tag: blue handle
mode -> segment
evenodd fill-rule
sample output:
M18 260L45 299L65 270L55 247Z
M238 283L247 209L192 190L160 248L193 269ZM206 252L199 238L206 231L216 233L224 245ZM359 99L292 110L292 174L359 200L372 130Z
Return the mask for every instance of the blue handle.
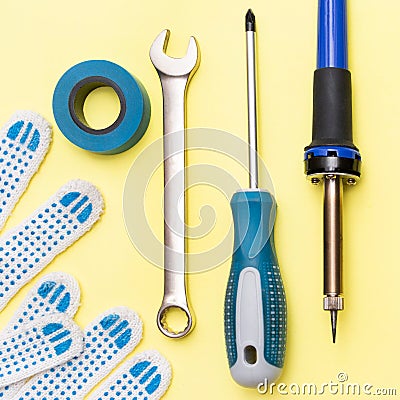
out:
M318 35L318 50L317 69L331 67L344 69L348 69L347 23L347 15L346 0L319 0Z
M256 387L267 379L270 384L279 377L284 360L286 344L286 299L277 260L274 244L273 229L276 212L276 202L274 198L269 192L257 190L238 191L233 197L231 201L235 232L234 237L234 251L231 270L225 300L225 334L228 357L231 373L236 382L246 387Z

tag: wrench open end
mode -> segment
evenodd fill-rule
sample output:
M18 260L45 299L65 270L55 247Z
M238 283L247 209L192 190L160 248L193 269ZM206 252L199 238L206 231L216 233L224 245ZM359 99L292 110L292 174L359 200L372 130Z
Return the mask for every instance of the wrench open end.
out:
M170 30L163 30L154 41L150 49L150 58L155 68L160 72L166 75L173 76L177 76L192 75L197 69L200 63L200 52L198 44L196 40L193 36L189 38L189 43L186 54L183 58L174 58L167 55L166 52L170 35Z
M170 338L181 338L187 335L191 330L193 326L193 322L192 317L188 309L175 305L166 305L161 307L158 313L157 318L157 324L160 331L166 336Z

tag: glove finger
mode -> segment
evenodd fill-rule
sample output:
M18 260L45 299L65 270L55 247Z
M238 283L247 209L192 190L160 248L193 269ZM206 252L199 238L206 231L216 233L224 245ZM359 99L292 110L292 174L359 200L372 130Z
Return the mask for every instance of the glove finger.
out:
M161 354L154 350L150 350L139 354L126 362L101 385L89 398L89 400L120 399L130 399L157 400L161 398L168 388L171 380L171 368L169 363Z
M50 124L40 115L30 111L17 111L10 119L0 130L0 192L2 200L0 206L0 230L1 230L10 214L46 155L50 144L52 132Z
M16 331L22 326L44 315L58 313L62 313L71 318L75 315L80 303L80 291L78 283L73 276L67 274L62 272L55 272L46 275L36 283L34 287L29 292L12 318L5 329L8 332Z
M10 299L29 281L55 258L60 253L72 244L91 228L101 215L103 207L103 201L101 195L95 186L88 182L80 180L74 180L66 184L52 197L21 224L3 236L0 240L0 310L4 308Z
M72 276L61 272L56 272L45 275L30 291L18 309L13 316L3 332L12 334L13 332L45 315L61 313L71 318L74 316L79 306L80 298L80 291L78 283ZM0 399L12 398L13 395L18 392L26 381L19 381L20 382L0 388Z
M133 311L125 307L116 307L99 316L85 330L85 342L83 354L63 365L33 377L18 393L14 399L29 400L65 399L69 398L76 400L82 399L134 349L141 339L142 335L142 323L138 315Z
M21 327L18 331L0 336L0 386L5 386L30 377L41 372L64 363L73 358L80 355L83 350L83 336L82 332L76 324L69 317L59 314L57 315L49 315L39 318L33 323Z

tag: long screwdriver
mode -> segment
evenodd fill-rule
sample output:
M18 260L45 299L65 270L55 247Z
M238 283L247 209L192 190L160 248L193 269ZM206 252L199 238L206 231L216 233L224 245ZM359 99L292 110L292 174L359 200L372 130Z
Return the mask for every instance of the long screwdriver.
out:
M317 69L314 74L314 106L312 142L305 150L305 172L313 184L317 185L322 181L324 185L324 292L325 296L323 306L325 310L330 311L333 342L336 342L336 328L338 311L344 310L344 300L342 294L342 202L343 182L349 185L355 185L360 177L361 165L361 155L353 142L352 127L352 100L351 75L348 69L347 18L347 7L346 0L319 0L318 45L318 52Z
M273 231L276 212L276 200L270 192L258 188L257 137L256 86L255 37L255 16L250 9L246 15L246 33L247 55L249 159L250 189L242 190L235 193L231 200L231 205L234 223L234 251L225 302L225 337L229 364L232 377L239 384L246 387L257 387L262 384L274 382L280 375L284 360L286 345L286 300L276 255Z

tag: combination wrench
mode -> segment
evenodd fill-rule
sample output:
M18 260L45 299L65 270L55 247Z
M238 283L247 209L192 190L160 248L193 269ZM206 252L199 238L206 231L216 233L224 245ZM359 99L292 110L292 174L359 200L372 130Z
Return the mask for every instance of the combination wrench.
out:
M200 62L200 53L196 39L191 36L186 55L182 58L172 58L165 53L170 35L170 30L164 30L157 37L150 48L150 58L158 73L161 82L163 97L163 121L164 183L164 295L161 307L157 316L157 325L161 332L169 338L178 338L186 336L190 331L193 325L193 319L188 306L186 291L186 233L185 225L186 211L185 191L186 187L185 170L185 158L186 138L185 125L186 93L189 81L196 71ZM168 325L167 312L173 309L182 310L186 316L186 325L184 329L175 330Z

